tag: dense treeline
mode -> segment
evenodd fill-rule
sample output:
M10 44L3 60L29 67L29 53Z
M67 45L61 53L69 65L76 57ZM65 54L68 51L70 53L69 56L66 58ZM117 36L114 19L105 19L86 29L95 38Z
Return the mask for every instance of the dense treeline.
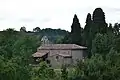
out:
M105 20L105 14L101 8L96 8L94 11L92 17L90 13L88 13L86 20L86 24L84 28L85 29L81 28L79 20L76 15L74 15L73 22L71 26L71 32L69 33L63 30L64 31L59 30L45 29L41 30L38 26L31 32L26 31L25 27L21 27L20 32L16 31L13 29L8 29L0 33L0 80L119 80L120 78L120 50L120 24L118 23L113 24L115 25L110 24L108 25ZM83 45L88 47L88 54L89 54L88 58L84 59L85 60L78 61L78 63L72 67L67 68L69 67L64 66L60 69L52 69L45 63L47 62L41 62L38 66L34 67L33 68L31 55L35 52L37 48L40 44L41 33L43 33L43 35L52 36L62 36L62 38L56 38L59 39L57 43L72 43L80 45Z
M63 37L69 33L69 32L65 30L59 29L53 29L49 28L41 29L38 27L34 28L33 31L26 31L26 28L25 27L21 27L20 31L23 32L27 33L29 35L36 35L40 37L40 40L43 36L47 36L52 43L62 43L61 40L61 39L65 38Z
M89 57L90 55L91 57L91 52L93 40L94 40L97 34L106 35L117 35L116 39L117 37L118 39L119 33L119 29L120 25L117 23L116 22L114 26L111 25L113 24L110 24L108 25L105 20L105 14L101 8L96 8L94 11L92 17L90 13L88 13L86 20L86 24L84 28L84 29L80 26L79 19L78 19L76 14L74 15L73 22L71 26L71 32L67 35L65 37L62 41L64 42L62 43L72 43L80 45L87 46L88 48Z
M36 39L36 36L28 36L16 31L13 29L8 29L4 31L5 32L0 33L0 64L1 62L0 67L0 80L30 80L30 75L29 70L30 72L30 67L27 66L31 63L30 57L32 53L36 51L36 49L40 43L37 37Z
M86 80L119 80L120 78L120 76L118 75L120 71L120 59L119 61L120 54L120 30L120 25L119 23L115 23L112 27L112 24L110 24L108 25L105 20L105 14L101 8L96 8L93 13L92 18L90 13L88 13L86 20L86 24L83 31L81 28L79 28L81 31L80 33L80 30L78 34L78 29L78 28L75 28L76 30L74 34L76 33L76 34L83 35L82 37L81 35L81 40L78 41L82 43L77 43L77 41L76 40L76 44L77 44L83 45L88 47L88 59L85 59L83 63L81 60L75 68L77 73L76 80L81 80L79 79ZM72 36L73 33L71 29L71 34L69 34L69 38L64 40L69 42L68 43L73 41L75 40L69 39L73 37ZM78 25L80 27L79 22L78 20L76 21L73 18L73 24L76 22L77 24L75 25ZM73 39L79 38L77 36L77 35L75 36L77 37ZM77 26L74 26L74 27L78 27ZM71 27L73 27L73 25L72 25ZM84 41L81 41L82 40Z

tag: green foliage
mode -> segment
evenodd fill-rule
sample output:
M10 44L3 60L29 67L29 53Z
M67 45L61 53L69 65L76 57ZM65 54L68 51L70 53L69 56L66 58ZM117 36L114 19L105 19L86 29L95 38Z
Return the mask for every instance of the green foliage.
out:
M80 45L82 41L82 36L81 38L82 33L81 35L82 31L81 29L82 29L79 22L79 19L78 19L76 14L75 13L73 20L72 26L71 27L71 31L70 35L71 43Z
M75 13L73 20L73 22L71 26L71 31L68 35L67 34L63 40L63 43L68 43L75 44L82 45L82 30L83 30L80 25L79 20L77 17L77 15Z
M55 41L55 43L59 44L63 42L61 41L65 38L62 36L58 36Z
M20 33L12 29L8 29L6 30L0 34L1 35L0 38L0 58L1 56L0 61L1 62L0 69L1 69L0 72L0 80L30 80L31 78L31 76L29 72L31 69L31 67L29 65L30 61L30 57L32 53L36 50L37 46L38 45L40 45L36 42L38 42L38 39L36 37L30 36L24 36Z
M105 18L105 14L101 8L96 8L93 12L93 22L98 23L106 23Z
M120 78L119 73L120 75L120 62L119 57L120 59L120 54L116 52L112 47L108 54L103 57L101 54L96 54L89 59L85 59L84 63L83 61L78 62L77 66L76 64L75 73L73 73L77 75L73 76L74 77L78 78L75 80L81 80L79 79L86 80L119 80Z
M65 65L63 65L61 71L61 78L64 80L68 80L68 73L67 69Z
M24 26L20 28L20 32L26 32L26 26L25 28Z
M102 9L100 8L96 8L93 13L91 24L89 24L90 29L89 27L88 31L89 29L89 33L87 33L88 35L87 34L87 39L84 40L87 40L87 45L85 46L88 46L88 51L90 57L91 55L92 43L92 39L93 41L97 33L104 34L106 34L108 29L106 28L108 28L107 25L106 21L105 20L105 15ZM86 33L86 32L85 31L85 33Z
M38 27L37 27L33 29L33 32L29 32L31 31L27 32L28 35L35 35L40 36L41 39L43 36L47 36L52 43L62 43L62 40L64 36L68 34L68 31L60 29L53 29L49 28L41 29Z
M89 12L86 19L86 24L84 28L84 35L83 36L84 40L83 38L84 42L84 45L88 46L89 40L89 35L92 22L91 18L91 14Z
M37 27L33 29L33 32L40 32L42 30L38 27Z
M107 54L112 47L115 47L113 46L115 41L114 40L115 36L111 34L112 35L106 34L102 35L104 34L97 34L95 38L92 43L92 47L91 52L93 54L97 54L95 53L100 54L104 55Z
M33 74L32 80L51 80L55 78L55 74L54 70L49 68L46 62L41 62L39 65L39 66L33 68L33 71L32 74L33 72L32 76Z
M115 22L113 29L114 29L114 32L116 35L120 35L119 31L120 29L120 24L116 23Z
M30 69L26 66L22 66L20 62L19 64L19 60L21 60L17 58L13 58L9 60L6 60L4 57L0 56L0 63L1 61L0 68L0 80L30 80L30 76L29 71Z

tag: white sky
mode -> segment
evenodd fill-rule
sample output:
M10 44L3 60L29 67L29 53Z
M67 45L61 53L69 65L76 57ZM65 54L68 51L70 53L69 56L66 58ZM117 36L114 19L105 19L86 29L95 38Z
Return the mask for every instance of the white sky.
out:
M92 14L95 8L100 7L102 8L105 13L106 17L106 21L109 23L112 22L110 23L120 22L120 4L119 6L120 1L118 0L0 0L0 30L2 30L8 28L14 28L19 31L20 27L24 26L28 29L26 30L34 30L32 29L36 27L45 28L58 28L65 29L70 31L71 30L71 26L74 14L77 14L78 17L82 27L84 27L87 14L87 13L91 13Z

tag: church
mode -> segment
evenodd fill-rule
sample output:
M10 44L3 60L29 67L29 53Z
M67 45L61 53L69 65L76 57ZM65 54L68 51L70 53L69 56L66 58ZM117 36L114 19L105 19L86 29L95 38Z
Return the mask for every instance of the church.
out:
M37 52L32 55L33 59L34 57L35 62L39 63L40 59L41 59L48 62L52 68L59 68L63 65L67 65L68 66L76 64L78 60L80 60L84 59L87 55L86 50L87 52L87 47L81 46L74 44L53 44L48 40L47 36L44 36L41 40L42 44L41 46L37 48Z

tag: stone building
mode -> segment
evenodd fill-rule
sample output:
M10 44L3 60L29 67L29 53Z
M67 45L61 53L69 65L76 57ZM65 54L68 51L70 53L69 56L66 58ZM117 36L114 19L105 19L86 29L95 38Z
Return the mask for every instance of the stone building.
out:
M37 48L37 52L32 55L36 61L40 61L38 59L42 58L43 60L48 61L49 61L50 64L53 68L57 68L62 66L63 64L68 65L74 64L78 61L76 60L80 60L86 57L87 55L86 50L88 49L85 47L74 44L45 44L44 42L44 44ZM46 40L48 40L47 37Z

